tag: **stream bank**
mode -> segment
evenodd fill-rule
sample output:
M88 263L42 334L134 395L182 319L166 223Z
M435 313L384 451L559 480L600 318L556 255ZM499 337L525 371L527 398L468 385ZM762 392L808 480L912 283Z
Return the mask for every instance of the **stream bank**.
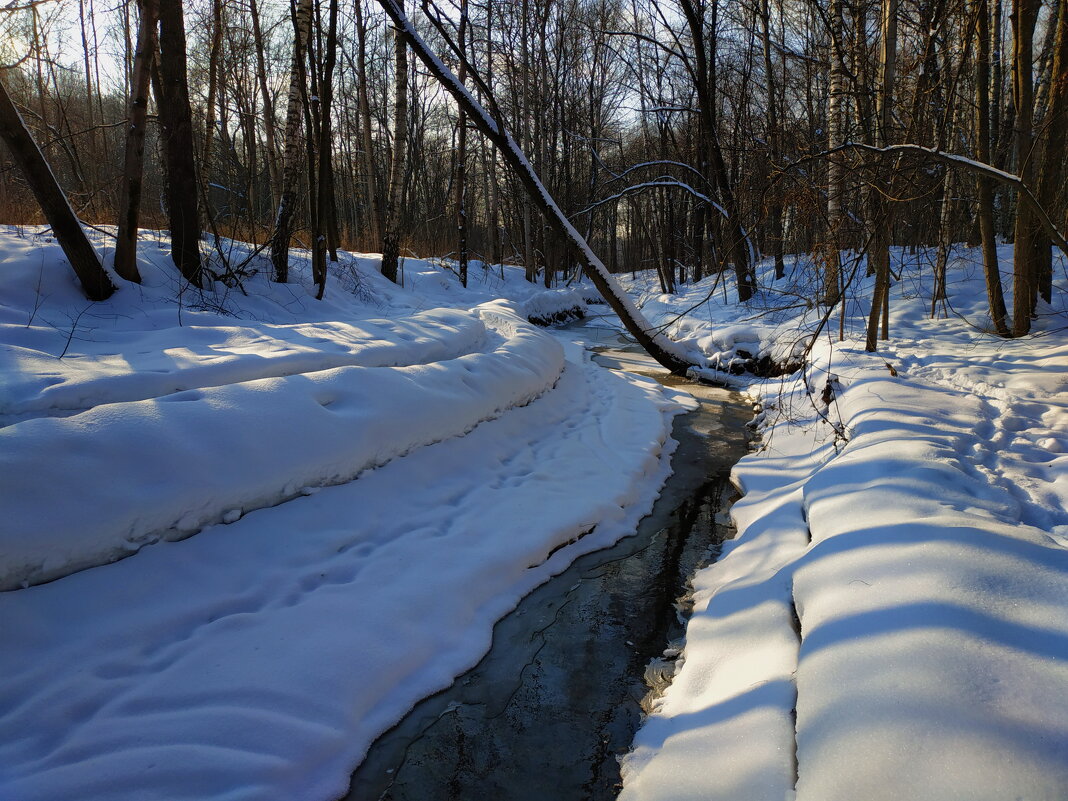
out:
M536 589L495 626L492 647L478 665L456 679L451 687L419 703L400 723L377 740L352 779L347 801L470 801L483 798L495 801L569 801L614 799L619 789L618 755L625 753L640 722L648 665L682 636L689 577L718 555L720 543L731 535L727 513L734 492L729 481L730 468L747 450L746 427L752 410L737 393L715 387L691 384L665 374L620 341L608 342L581 332L586 343L612 347L594 358L605 366L653 375L666 384L685 384L698 401L698 409L674 418L673 437L681 443L672 458L673 470L652 510L635 533L610 548L582 556L563 572ZM670 664L654 663L650 683L660 684L658 673L671 674Z

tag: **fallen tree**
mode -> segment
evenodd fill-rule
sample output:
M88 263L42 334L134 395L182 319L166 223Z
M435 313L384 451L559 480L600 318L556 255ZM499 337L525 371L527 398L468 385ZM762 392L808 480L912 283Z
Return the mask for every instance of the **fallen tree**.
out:
M655 360L673 373L683 374L691 367L697 365L697 360L645 318L611 275L601 260L559 207L506 127L500 114L488 112L431 49L417 32L397 0L378 0L379 4L390 18L403 39L428 70L468 116L477 129L497 147L503 159L555 233L572 243L579 254L584 271L632 336ZM488 104L495 109L492 93L437 19L428 15L457 58L466 65L467 74L477 86ZM427 11L428 3L424 0L423 9Z

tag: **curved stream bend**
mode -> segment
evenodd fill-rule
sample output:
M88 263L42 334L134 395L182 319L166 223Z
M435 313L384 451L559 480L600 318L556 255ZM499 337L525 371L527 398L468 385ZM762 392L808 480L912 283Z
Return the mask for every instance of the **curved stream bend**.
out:
M728 480L730 468L746 452L745 424L752 412L738 394L720 388L686 384L699 402L698 410L674 418L673 435L681 444L673 456L673 470L651 513L640 523L637 533L610 548L580 557L565 571L538 588L495 626L491 649L478 665L457 679L451 687L421 702L396 726L377 740L353 777L347 801L545 801L583 801L615 798L619 788L618 755L627 751L640 720L646 666L683 633L680 615L692 573L718 555L719 545L730 533L726 514L733 491ZM595 358L607 366L646 372L644 361L631 350L611 350ZM686 383L658 371L655 377L665 383Z

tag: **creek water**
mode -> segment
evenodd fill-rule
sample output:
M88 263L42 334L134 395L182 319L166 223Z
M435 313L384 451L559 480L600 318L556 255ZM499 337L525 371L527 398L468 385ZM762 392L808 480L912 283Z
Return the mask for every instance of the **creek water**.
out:
M673 379L614 330L585 321L568 327L571 334L602 351L593 358L604 366L652 375L665 384L683 385L697 398L699 409L674 418L673 437L681 443L672 458L673 471L652 510L634 533L610 548L582 556L563 572L536 589L495 626L491 649L476 667L457 678L451 687L419 703L399 724L381 736L354 775L346 801L601 801L618 795L620 776L617 757L627 751L641 718L643 704L673 673L670 659L683 632L690 576L717 556L721 542L731 534L726 513L734 493L728 479L730 468L747 451L746 424L752 410L735 392Z

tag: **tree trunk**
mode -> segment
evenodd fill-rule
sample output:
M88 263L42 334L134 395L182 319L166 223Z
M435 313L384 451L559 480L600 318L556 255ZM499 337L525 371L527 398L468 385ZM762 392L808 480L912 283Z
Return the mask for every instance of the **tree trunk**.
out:
M382 274L396 284L398 277L401 213L403 201L405 172L407 159L408 99L408 70L407 47L404 37L398 27L394 37L395 61L395 99L393 129L393 153L382 243ZM398 8L403 15L403 0L398 0Z
M760 12L762 27L762 47L768 108L767 113L767 148L769 160L780 156L779 134L776 81L771 54L770 0L762 0ZM775 193L766 199L767 217L767 244L764 250L769 250L774 259L776 281L785 277L782 234L783 230L782 220L783 206L778 187L768 187L769 191Z
M86 97L86 129L89 152L94 155L100 152L98 144L98 133L93 112L93 90L94 84L90 61L91 48L88 39L85 9L85 0L79 0L78 4L79 22L84 71L83 75ZM99 167L95 159L91 158L87 162L90 186L98 185ZM90 192L90 198L86 208L82 210L91 217L95 217L96 207L96 196L94 192Z
M313 8L313 18L307 43L306 57L300 61L301 73L299 83L304 124L307 179L307 212L310 254L311 278L320 290L319 299L326 283L320 283L320 275L325 275L325 254L320 213L320 190L318 165L320 157L319 147L322 119L320 111L319 62L321 43L321 22L318 3Z
M980 231L986 288L991 319L998 334L1005 336L1010 334L1006 321L1006 310L996 247L996 235L994 221L993 192L990 179L978 175L976 179L977 189L977 214ZM989 7L988 0L973 0L978 25L975 70L976 104L976 156L980 162L989 163L991 154L990 85L990 62Z
M293 233L302 162L301 130L303 114L302 95L307 92L303 82L303 64L309 39L312 11L312 0L299 0L294 9L292 19L294 39L287 104L283 162L283 174L275 223L270 243L271 257L276 282L285 284L288 280L288 259L290 239Z
M1031 151L1033 144L1033 38L1040 0L1013 0L1011 18L1013 34L1013 96L1015 113L1014 146L1017 173L1025 187L1033 186L1034 166ZM1030 330L1036 289L1035 236L1037 226L1032 211L1022 203L1018 203L1014 239L1013 326L1013 335L1017 337L1027 334Z
M215 107L217 98L223 31L223 19L222 0L212 0L212 35L208 65L208 72L209 76L207 97L205 105L205 124L203 152L201 163L202 169L209 175L213 174L212 155L216 124Z
M890 206L878 191L872 191L870 205L875 217L868 222L872 229L869 260L874 261L875 273L875 285L866 334L866 350L873 353L876 349L880 317L883 323L884 339L888 328L888 320L885 315L888 308L890 275L889 262L889 249L892 223ZM893 95L897 56L897 24L898 0L882 0L881 31L880 76L877 101L878 106L877 135L878 145L884 147L890 144L893 115Z
M457 133L456 168L454 180L456 195L456 217L459 277L462 285L467 288L468 276L468 234L466 200L467 121L465 112L462 108L458 110ZM462 85L466 80L466 47L468 12L467 0L460 0L460 19L458 32L461 57L457 77Z
M1040 203L1052 217L1063 195L1066 175L1065 162L1068 158L1068 0L1058 0L1056 39L1054 44L1046 113L1044 123L1046 138L1041 168L1037 177L1038 185L1036 194ZM1052 264L1051 243L1048 237L1040 234L1037 238L1036 256L1037 260L1036 278L1038 294L1048 303L1052 301Z
M160 0L159 71L161 96L157 105L165 143L172 259L184 277L194 286L201 287L202 269L199 247L200 227L197 198L198 194L186 62L186 42L182 0Z
M15 162L23 173L55 236L82 285L89 300L104 300L112 294L115 288L101 264L40 149L32 138L23 120L10 98L4 85L0 81L0 137L7 146Z
M838 301L840 289L840 241L839 236L842 223L842 200L845 174L844 167L840 160L832 156L828 164L827 215L827 240L824 271L823 303L829 307ZM829 16L830 14L829 87L827 129L828 149L832 150L842 144L846 89L846 79L843 60L845 56L839 49L844 33L842 0L830 0Z
M323 299L327 275L324 250L324 244L328 244L332 260L337 261L334 239L332 219L335 202L332 177L332 133L333 77L336 64L338 0L330 0L328 28L324 52L319 54L324 61L318 87L319 105L319 115L317 135L318 167L317 185L318 189L316 201L317 223L313 236L317 244L315 280L318 286L317 299Z
M497 176L497 146L489 146L488 151L489 168L487 172L489 208L488 220L491 260L494 265L498 265L503 276L500 230L499 190ZM492 30L493 17L492 2L486 2L486 26L485 39L487 72L486 77L486 86L491 95L494 90L494 73L493 69L494 57Z
M932 318L936 317L938 304L942 303L944 313L947 299L947 273L948 257L952 241L952 210L953 196L956 190L956 184L954 172L948 169L944 176L939 231L939 239L936 250L936 259L934 267L934 285L930 310L930 314Z
M123 177L121 188L117 237L114 259L115 271L124 279L140 283L141 279L136 262L136 244L138 235L140 206L143 184L144 145L146 132L151 65L156 49L156 30L158 22L158 0L140 0L141 16L131 84L130 104Z
M534 256L532 214L530 198L524 197L522 201L523 255L525 281L536 283L536 265Z
M381 243L384 235L382 224L382 212L377 180L372 135L372 121L367 81L366 23L363 17L363 4L366 0L355 0L356 27L358 44L357 56L358 76L358 97L361 135L362 139L362 159L364 167L366 192L366 204L370 220L371 237L375 243Z
M716 35L714 23L712 32L706 32L702 12L693 0L681 0L681 5L690 32L694 54L694 68L695 88L700 120L699 129L701 157L703 164L702 174L711 177L717 188L726 212L727 250L735 270L739 302L747 302L755 290L754 266L752 262L756 255L740 219L740 213L718 138L716 120L716 54L707 52L706 40L714 44ZM717 7L713 1L713 15Z

